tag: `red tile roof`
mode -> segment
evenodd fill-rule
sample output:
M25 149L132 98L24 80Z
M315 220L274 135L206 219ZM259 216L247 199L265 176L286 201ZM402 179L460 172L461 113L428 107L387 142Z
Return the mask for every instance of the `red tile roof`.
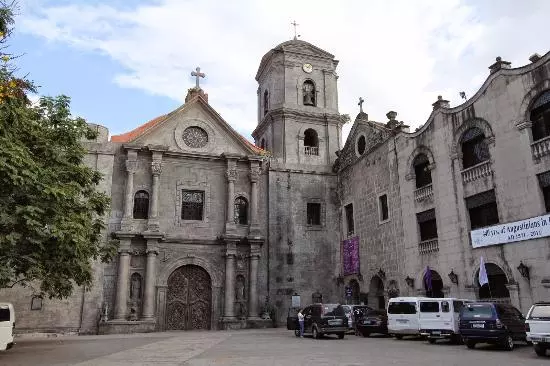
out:
M148 130L152 128L162 121L167 115L163 115L158 117L157 117L142 125L133 130L123 134L111 136L111 142L130 142L142 135Z

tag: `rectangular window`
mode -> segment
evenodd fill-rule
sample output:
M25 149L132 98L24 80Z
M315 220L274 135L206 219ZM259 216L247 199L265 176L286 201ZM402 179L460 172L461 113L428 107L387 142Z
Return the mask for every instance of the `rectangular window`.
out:
M307 203L307 225L321 225L321 204L319 203Z
M417 214L417 219L420 235L420 241L424 241L437 238L438 237L437 228L437 224L435 214L435 209L431 209Z
M354 225L353 210L353 206L351 203L345 206L345 211L347 226L347 234L349 235L353 235L354 233Z
M204 206L204 191L190 190L182 190L182 207L181 218L184 220L196 220L201 221L203 220Z
M544 199L545 206L545 210L546 212L550 212L550 171L546 172L538 175L538 178L540 186L541 187Z
M387 195L386 194L379 196L379 203L380 217L380 221L384 221L388 220L389 216L388 207Z
M469 213L471 230L497 224L499 223L498 211L494 189L466 198L466 206Z
M425 313L438 313L439 311L439 302L435 301L433 302L420 302L420 312Z

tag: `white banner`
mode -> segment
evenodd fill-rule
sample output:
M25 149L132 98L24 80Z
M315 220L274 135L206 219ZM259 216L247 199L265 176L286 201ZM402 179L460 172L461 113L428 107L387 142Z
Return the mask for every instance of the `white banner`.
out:
M497 244L501 244L539 238L550 236L550 214L549 214L520 221L492 226L471 231L471 237L473 249Z

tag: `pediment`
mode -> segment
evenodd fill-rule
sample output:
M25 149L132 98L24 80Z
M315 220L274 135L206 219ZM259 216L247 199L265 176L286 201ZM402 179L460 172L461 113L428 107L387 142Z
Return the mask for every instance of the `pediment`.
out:
M167 146L169 150L174 151L218 156L222 154L238 155L242 156L259 155L263 152L236 132L208 103L201 98L194 98L182 106L170 113L152 121L152 125L147 127L138 135L126 142L144 146L153 145ZM113 141L117 141L117 136L113 136ZM142 126L134 131L139 130Z

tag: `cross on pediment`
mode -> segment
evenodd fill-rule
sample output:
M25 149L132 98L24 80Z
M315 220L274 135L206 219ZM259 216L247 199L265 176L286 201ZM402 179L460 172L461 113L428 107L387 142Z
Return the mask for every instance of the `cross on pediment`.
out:
M364 102L364 100L361 96L359 99L359 103L358 104L360 108L360 113L363 113L363 108L362 106Z
M196 88L199 89L200 89L199 82L200 78L204 78L206 76L205 73L201 73L200 71L200 67L198 67L197 66L196 71L191 72L191 76L197 77L196 78Z

